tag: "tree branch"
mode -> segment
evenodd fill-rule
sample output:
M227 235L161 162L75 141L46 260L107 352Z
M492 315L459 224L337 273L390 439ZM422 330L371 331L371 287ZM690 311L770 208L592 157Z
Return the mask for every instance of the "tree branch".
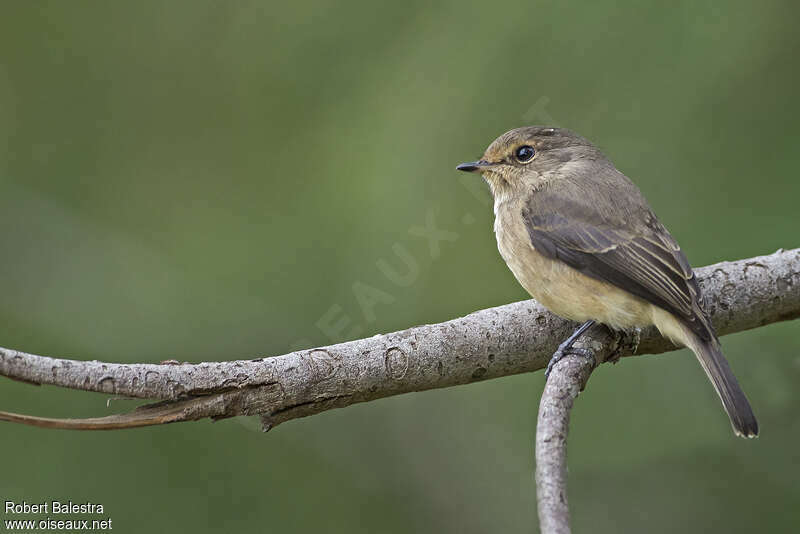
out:
M541 534L570 534L567 491L567 443L570 415L575 399L584 388L596 366L610 359L616 359L620 353L634 352L638 349L648 350L646 337L639 348L631 336L618 336L602 325L596 325L575 341L575 346L588 350L596 361L577 355L568 354L554 366L545 385L539 407L535 447L537 503ZM715 326L720 327L722 334L731 333L733 325L724 323L721 316L724 310L729 320L731 314L742 315L752 311L744 302L754 298L765 299L778 308L786 302L785 290L795 289L797 270L790 274L773 270L775 296L768 296L771 281L762 277L754 281L751 270L774 269L774 265L766 263L761 257L735 263L742 267L739 281L731 280L729 272L720 264L699 270L704 293L710 298L710 311ZM768 258L781 255L780 251ZM735 295L734 303L728 301ZM767 324L765 317L760 324ZM785 313L793 315L788 308Z
M552 369L545 385L539 407L535 447L536 468L535 473L540 530L542 534L570 534L567 491L567 437L571 410L575 399L584 388L595 366L595 362L581 356L566 354ZM624 351L629 337L620 338L603 325L597 324L575 341L574 346L589 350L594 354L597 365L612 358L616 358L616 353Z
M81 420L39 418L0 412L0 420L58 428L111 429L209 418L216 419L244 415L261 415L266 430L282 422L332 409L403 393L464 384L543 368L561 340L573 330L574 324L554 316L532 300L481 310L460 319L269 358L194 364L119 364L45 357L0 348L0 375L36 384L45 384L116 395L168 401L140 408L128 414ZM732 262L724 262L696 270L707 300L707 308L720 335L800 317L800 249ZM677 348L651 329L643 331L637 353L660 353ZM599 363L612 354L629 357L633 352L624 340L604 339L596 354Z

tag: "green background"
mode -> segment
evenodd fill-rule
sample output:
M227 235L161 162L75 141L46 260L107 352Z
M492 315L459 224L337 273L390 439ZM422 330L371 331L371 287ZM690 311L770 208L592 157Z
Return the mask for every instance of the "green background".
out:
M531 122L569 127L592 139L644 192L696 266L799 246L800 153L797 7L793 2L681 2L660 6L631 2L225 2L2 2L0 9L0 345L38 354L119 362L204 361L263 356L457 317L478 309L527 298L496 252L488 194L475 176L476 195L460 181L454 165L477 158L497 134ZM0 500L48 500L99 501L120 532L529 532L536 530L532 446L541 372L378 401L299 420L262 435L255 420L192 423L109 433L79 433L0 425ZM712 389L690 352L631 359L599 369L575 407L569 451L571 510L577 532L784 532L796 529L800 518L800 371L798 323L786 323L727 337L723 346L759 417L763 436L755 442L735 439ZM108 414L104 396L1 381L0 409L43 415L73 417ZM394 245L404 245L420 266L415 282L405 289L392 284L375 265L382 258L399 267ZM426 241L409 232L428 218L459 236L432 258ZM392 297L365 316L351 289L357 281L380 289ZM331 308L351 322L342 334L327 336L317 324ZM135 404L119 399L110 408L124 411Z

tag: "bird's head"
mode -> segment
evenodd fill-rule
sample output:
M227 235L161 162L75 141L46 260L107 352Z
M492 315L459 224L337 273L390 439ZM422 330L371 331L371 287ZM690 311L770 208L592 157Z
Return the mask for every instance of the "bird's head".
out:
M540 187L552 180L571 172L571 167L584 161L594 161L604 157L591 143L584 138L566 129L540 126L528 126L511 130L503 134L491 143L480 160L457 165L457 170L481 173L489 185L495 197L508 191L523 187Z

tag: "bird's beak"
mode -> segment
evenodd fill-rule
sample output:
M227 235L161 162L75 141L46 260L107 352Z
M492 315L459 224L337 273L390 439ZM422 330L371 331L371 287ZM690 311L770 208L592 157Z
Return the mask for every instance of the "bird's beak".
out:
M479 172L485 170L494 166L494 164L484 160L479 161L463 163L457 166L456 169L461 171L468 172Z

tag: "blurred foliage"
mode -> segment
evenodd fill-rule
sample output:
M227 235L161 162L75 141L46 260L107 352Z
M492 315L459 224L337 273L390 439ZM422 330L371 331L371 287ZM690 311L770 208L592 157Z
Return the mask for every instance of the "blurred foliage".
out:
M660 5L635 2L294 2L18 2L4 0L0 10L0 345L46 355L125 362L249 358L447 319L526 297L496 252L488 195L476 178L471 189L454 170L456 163L476 158L497 134L529 122L568 126L595 141L641 188L696 266L799 246L800 150L796 8L791 2L679 2ZM117 531L431 532L530 532L535 521L532 451L536 407L543 380L541 373L383 400L296 421L263 436L254 421L207 422L111 433L71 433L2 425L4 462L0 494L14 500L72 499L103 503ZM800 522L798 324L789 322L725 338L724 347L763 425L758 441L736 440L704 374L688 352L602 366L577 404L570 442L570 495L576 532L786 532ZM108 414L102 396L2 381L1 408L53 417ZM416 259L420 274L409 288L394 286L375 265L380 258L398 267L397 243ZM425 225L427 216L458 237L442 244L438 258L409 229ZM391 297L366 316L352 294L356 281L380 289ZM319 320L332 310L351 322L342 333L324 333ZM132 406L121 399L111 409Z

